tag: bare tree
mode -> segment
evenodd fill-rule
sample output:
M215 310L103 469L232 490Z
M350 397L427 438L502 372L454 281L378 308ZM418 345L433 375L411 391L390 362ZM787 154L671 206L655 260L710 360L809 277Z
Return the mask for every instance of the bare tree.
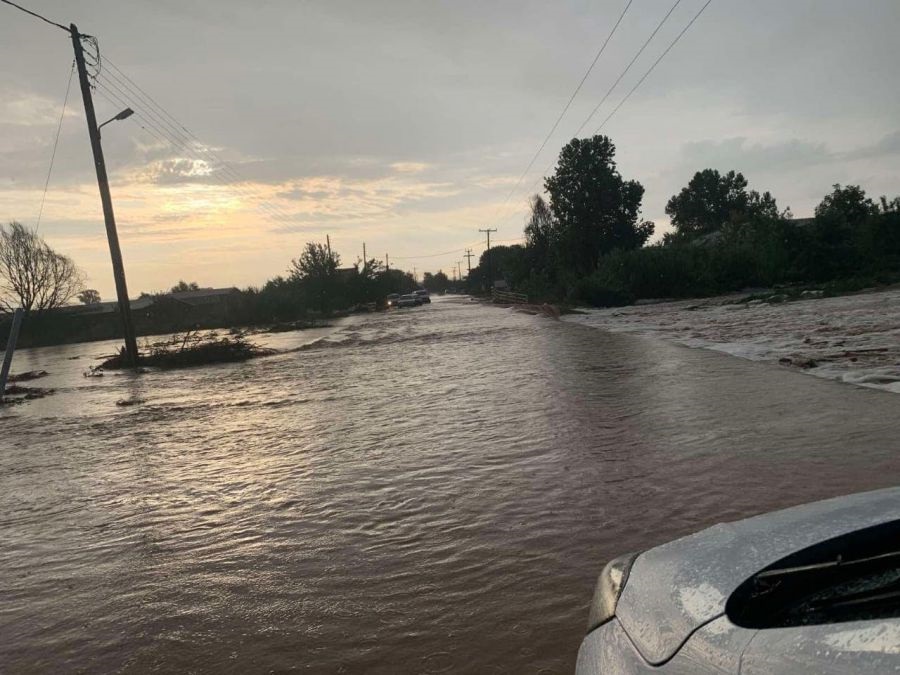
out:
M71 259L52 250L41 237L18 222L12 221L7 228L0 226L0 307L9 310L19 306L28 311L34 310L40 312L66 304L82 289L84 276Z

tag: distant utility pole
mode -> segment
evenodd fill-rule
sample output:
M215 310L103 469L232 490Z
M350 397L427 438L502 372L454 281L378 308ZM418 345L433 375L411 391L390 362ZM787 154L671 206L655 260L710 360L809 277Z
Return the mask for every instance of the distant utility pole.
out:
M330 235L326 234L326 242L329 259L331 258L332 253L330 241Z
M460 281L462 281L461 266L461 261L457 261L457 267L458 277Z
M472 249L466 249L466 253L464 257L468 258L467 259L468 269L468 273L470 276L471 272L471 259L474 255L471 250Z
M418 283L417 282L417 270L415 266L414 265L413 272L414 282Z
M389 257L388 253L385 253L385 263L386 271L388 271L390 270L389 263Z
M479 229L479 232L484 232L487 236L487 264L488 278L489 290L493 288L493 283L492 264L490 250L490 236L491 232L495 232L498 230L496 228L492 229L488 228L486 229Z
M363 244L363 267L364 273L367 269L367 262L366 245L364 241Z
M91 144L105 222L114 275L119 308L123 324L126 362L131 366L137 366L138 351L132 318L123 262L116 226L105 163L100 138L85 61L81 36L75 24L70 24L70 30L79 77L89 135Z

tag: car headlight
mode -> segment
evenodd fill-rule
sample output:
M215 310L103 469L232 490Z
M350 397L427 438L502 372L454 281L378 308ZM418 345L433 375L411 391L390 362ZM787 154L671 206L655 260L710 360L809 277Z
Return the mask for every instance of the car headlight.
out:
M588 633L609 620L615 615L617 603L628 579L633 563L639 554L635 553L618 557L608 562L599 575L591 602L588 623Z

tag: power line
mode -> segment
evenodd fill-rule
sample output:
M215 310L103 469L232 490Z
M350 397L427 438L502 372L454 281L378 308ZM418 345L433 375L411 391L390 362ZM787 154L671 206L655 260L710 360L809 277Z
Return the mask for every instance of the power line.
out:
M531 169L545 147L554 133L601 56L618 28L631 5L633 0L628 0L618 19L614 25L575 89L540 146L531 159L523 173L519 177L515 184L505 199L504 204L506 203L518 187L521 182Z
M119 87L108 81L105 75L103 79L98 79L98 94L114 105L135 108L135 116L142 122L141 127L161 142L185 153L191 159L206 163L209 162L191 144L160 124L157 116L147 113L144 106L138 104ZM245 186L226 181L216 175L214 168L207 177L224 187L231 190L239 196L252 201L260 208L271 216L280 220L288 220L293 216L268 202L257 192Z
M459 252L466 251L469 247L478 245L480 244L480 240L469 244L464 247L438 253L407 256L395 256L395 260L407 260L431 258L454 254Z
M599 133L600 129L607 123L645 80L655 68L712 2L712 0L706 2L650 67L595 131L594 134ZM681 1L676 1L626 67L595 108L575 133L576 137L606 100L635 62ZM533 191L541 179L542 175L529 187L529 192ZM541 174L545 174L554 166L552 161ZM517 214L513 213L505 218L503 222L507 222Z
M609 121L624 104L653 71L656 67L694 23L712 2L712 0L708 0L695 15L691 20L662 53L628 93L604 120L594 133L596 134Z
M110 95L114 91L120 101L126 101L146 115L138 115L145 124L164 137L169 144L184 151L194 159L211 165L212 170L209 176L218 183L231 189L245 198L254 201L261 209L280 221L292 219L294 216L268 201L261 193L247 185L251 182L220 157L208 149L204 143L156 101L108 58L104 61L122 77L115 76L110 70L104 71L104 79L99 81ZM231 180L227 183L213 176L219 170Z
M61 129L65 113L73 75L75 68L75 62L73 61L71 66L65 94L58 125L56 132L47 175L35 228L36 233L39 229L43 210L57 150Z
M590 121L616 88L628 72L675 10L682 0L676 0L657 25L614 82L608 89L600 101L594 108L574 133L572 137L577 137L578 135ZM531 186L528 191L531 192L542 178L540 175ZM552 167L555 160L552 160L550 164L540 173L546 174ZM515 213L505 218L503 222L507 222ZM504 202L504 207L509 199L509 194Z
M578 135L590 121L628 72L675 10L682 0L676 0L662 19L613 84L607 91L604 96L591 112L572 137L577 137Z
M51 25L59 28L69 33L70 29L63 25L47 18L22 6L15 3L10 0L0 0L2 2L43 21Z

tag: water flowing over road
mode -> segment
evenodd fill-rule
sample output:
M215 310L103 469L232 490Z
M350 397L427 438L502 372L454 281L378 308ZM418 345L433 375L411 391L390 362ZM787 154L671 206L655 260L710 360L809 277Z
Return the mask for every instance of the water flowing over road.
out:
M783 367L482 305L460 298L446 298L419 309L361 316L332 329L274 335L266 343L287 351L250 362L178 371L81 377L92 356L110 352L110 343L27 350L17 354L14 370L47 369L55 395L0 411L0 668L12 672L131 671L371 673L567 673L573 668L595 576L609 557L654 545L714 523L814 499L895 484L900 471L896 426L900 400L895 394L814 378Z

